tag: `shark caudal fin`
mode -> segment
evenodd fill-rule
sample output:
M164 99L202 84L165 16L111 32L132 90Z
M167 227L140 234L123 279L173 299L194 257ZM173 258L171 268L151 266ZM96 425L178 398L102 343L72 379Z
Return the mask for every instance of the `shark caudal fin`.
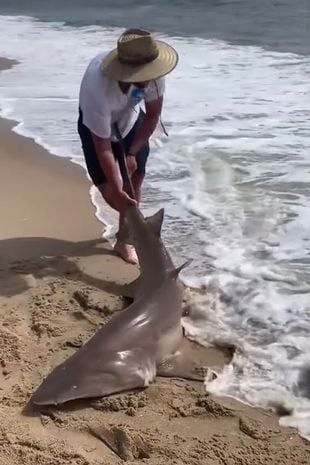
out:
M145 220L147 223L150 226L157 237L160 237L161 233L162 226L164 218L164 208L158 210L155 214L149 217L146 217Z

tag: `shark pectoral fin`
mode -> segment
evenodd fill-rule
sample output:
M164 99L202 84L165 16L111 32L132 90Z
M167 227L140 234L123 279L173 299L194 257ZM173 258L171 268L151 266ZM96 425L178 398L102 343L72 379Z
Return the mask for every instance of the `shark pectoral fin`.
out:
M130 445L130 440L124 431L117 427L112 428L108 428L102 425L98 427L89 427L89 432L95 437L100 440L124 461L131 460L135 457L132 456Z
M181 265L175 268L170 269L168 273L168 276L172 279L176 279L182 270L192 262L192 259L189 259L186 261Z
M124 461L131 461L135 459L139 459L150 458L151 448L140 435L134 435L128 431L126 427L118 426L107 427L103 425L98 426L90 426L89 431L93 436L100 440Z
M51 372L31 398L32 403L36 405L57 405L77 399L101 397L126 391L146 387L151 383L156 375L156 368L154 358L150 356L149 352L143 348L139 348L130 350L107 353L103 353L101 358L90 352L79 358L77 353L71 363L69 359L61 365L57 367Z
M177 353L162 361L157 367L157 376L166 377L176 378L180 378L188 380L199 381L204 381L205 377L209 374L209 369L205 367L199 365L192 359L180 352Z

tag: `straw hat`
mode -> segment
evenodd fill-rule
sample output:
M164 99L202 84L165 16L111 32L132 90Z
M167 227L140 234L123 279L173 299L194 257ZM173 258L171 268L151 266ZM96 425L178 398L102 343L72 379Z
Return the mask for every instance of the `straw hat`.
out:
M172 71L176 66L178 62L178 55L175 49L163 41L155 40L148 31L137 29L128 29L119 38L117 44L117 48L113 50L103 59L101 68L107 76L115 80L123 82L142 82L156 79L165 75Z

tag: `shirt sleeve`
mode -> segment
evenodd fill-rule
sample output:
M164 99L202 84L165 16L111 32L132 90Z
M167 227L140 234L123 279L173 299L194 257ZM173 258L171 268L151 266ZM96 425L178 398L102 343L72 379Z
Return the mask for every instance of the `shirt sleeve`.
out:
M151 82L145 91L145 102L150 102L156 100L164 95L165 89L165 78L163 77L158 79Z
M102 58L101 54L92 59L85 72L81 83L79 97L79 105L82 112L82 120L84 125L92 132L99 137L106 139L111 137L111 109L109 101L109 95L107 95L105 82L100 69Z
M83 124L92 132L99 137L106 139L111 138L111 114L109 108L103 109L98 104L98 99L94 99L89 96L87 100L84 100L82 108L81 108L83 116Z

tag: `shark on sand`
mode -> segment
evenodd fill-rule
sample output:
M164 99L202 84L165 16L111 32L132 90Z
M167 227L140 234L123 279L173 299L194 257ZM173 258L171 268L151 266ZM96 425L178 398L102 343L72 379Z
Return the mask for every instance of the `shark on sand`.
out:
M140 275L138 279L126 286L125 295L133 298L133 303L124 310L117 313L102 327L79 349L50 373L32 395L31 402L35 405L59 405L77 399L96 398L146 387L155 380L156 376L173 377L199 381L204 381L204 370L197 366L195 362L182 353L182 346L185 339L181 322L182 315L183 285L178 278L179 273L188 262L176 268L161 239L161 231L165 210L160 210L153 216L146 219L137 206L131 206L127 213L127 223L131 240L136 249L140 265Z

